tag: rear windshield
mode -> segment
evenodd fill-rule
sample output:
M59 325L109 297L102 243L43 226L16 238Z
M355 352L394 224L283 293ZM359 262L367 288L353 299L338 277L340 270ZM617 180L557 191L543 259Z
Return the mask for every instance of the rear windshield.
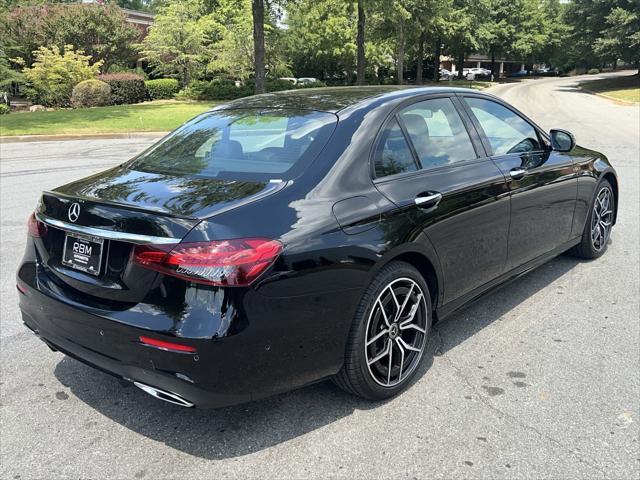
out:
M135 170L162 174L199 176L203 177L245 180L286 179L295 177L318 154L333 132L338 118L330 113L305 110L277 109L233 109L213 111L200 115L174 132L165 139L134 159L128 166Z

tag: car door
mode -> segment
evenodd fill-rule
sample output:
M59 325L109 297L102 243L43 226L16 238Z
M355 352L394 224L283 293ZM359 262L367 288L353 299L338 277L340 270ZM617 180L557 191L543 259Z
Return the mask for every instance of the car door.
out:
M470 115L483 139L486 149L490 151L494 161L504 174L511 192L511 222L509 236L509 251L507 270L512 269L555 249L570 241L577 191L577 182L571 157L553 152L539 130L520 114L503 104L485 97L465 95L464 99Z
M377 140L374 150L374 182L379 191L404 211L409 219L421 227L432 244L439 258L443 274L444 303L451 301L501 275L506 260L509 219L509 206L508 189L503 174L486 154L473 127L463 120L464 113L453 96L440 96L421 100L401 107L387 121Z

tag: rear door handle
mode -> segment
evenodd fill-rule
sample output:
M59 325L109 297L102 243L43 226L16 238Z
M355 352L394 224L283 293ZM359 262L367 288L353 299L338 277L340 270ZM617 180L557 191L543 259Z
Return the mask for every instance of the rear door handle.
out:
M418 195L414 200L416 205L422 208L430 208L438 205L442 198L442 193L435 193L429 192L427 193Z
M510 170L510 175L512 179L517 180L523 179L527 172L525 169L519 168L515 168Z

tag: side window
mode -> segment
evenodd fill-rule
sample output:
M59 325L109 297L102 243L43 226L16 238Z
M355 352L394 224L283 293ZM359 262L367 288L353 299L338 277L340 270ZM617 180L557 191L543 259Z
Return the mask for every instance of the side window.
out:
M521 117L507 108L490 100L470 97L465 99L482 128L490 143L494 155L503 155L517 153L523 153L540 150L541 146L538 135L534 127Z
M375 154L375 171L376 177L380 177L417 170L417 166L407 141L397 121L394 119L387 127L377 147Z
M469 135L450 98L439 98L424 101L411 105L402 110L399 115L404 124L415 149L423 169L471 160L477 157Z

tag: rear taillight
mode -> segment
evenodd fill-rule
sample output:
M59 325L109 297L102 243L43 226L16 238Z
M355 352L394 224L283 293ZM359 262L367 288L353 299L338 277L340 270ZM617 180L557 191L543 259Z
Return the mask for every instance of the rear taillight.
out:
M28 220L28 234L33 237L41 237L46 234L47 229L45 224L37 219L34 212L30 216Z
M186 280L209 285L222 286L245 286L250 284L272 265L282 251L282 245L279 241L262 238L249 238L204 242L182 243L175 245L139 245L134 248L132 255L133 262L139 265L159 272Z

